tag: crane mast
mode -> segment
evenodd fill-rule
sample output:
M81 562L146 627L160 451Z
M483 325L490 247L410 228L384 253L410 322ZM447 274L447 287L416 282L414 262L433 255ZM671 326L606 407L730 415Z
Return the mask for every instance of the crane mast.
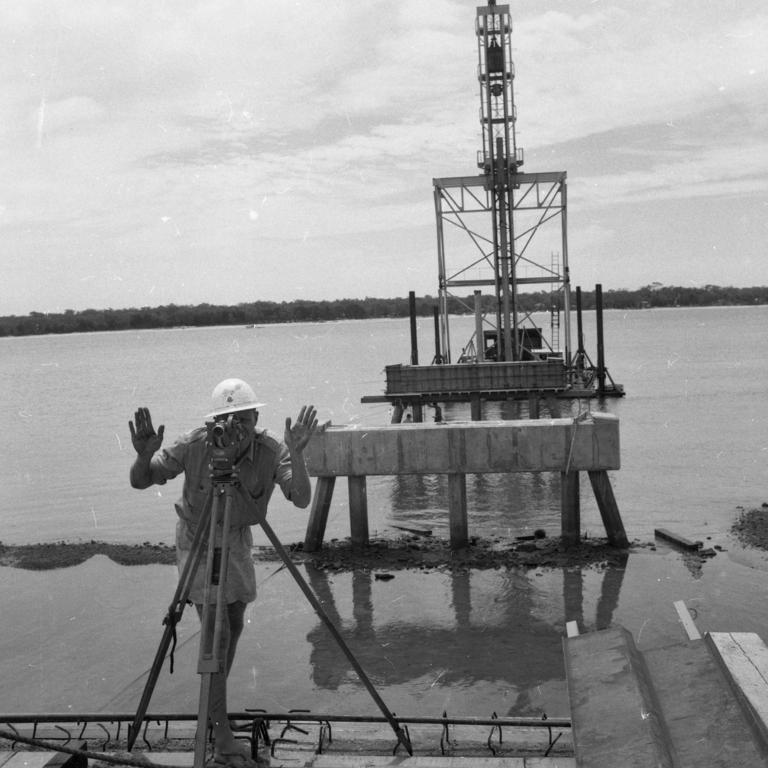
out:
M567 254L565 172L522 173L523 151L517 146L514 90L515 70L512 58L512 22L508 6L491 3L476 8L477 76L479 85L482 146L476 159L481 175L433 179L437 227L441 361L451 363L448 297L460 298L452 289L475 287L475 306L465 308L478 314L478 305L494 307L483 311L472 340L462 348L458 362L515 361L561 358L567 367L570 363L570 296ZM549 338L520 304L520 287L538 284L549 287L549 302L550 318ZM564 319L564 334L560 335L560 312Z
M503 351L503 360L515 360L519 358L516 301L517 290L515 277L513 195L511 177L522 163L522 153L518 156L515 130L514 83L514 70L511 53L511 22L508 5L498 6L492 1L488 6L477 8L476 31L478 47L478 79L480 86L480 113L483 145L478 164L489 178L490 208L493 236L493 262L496 293L497 297L496 348Z

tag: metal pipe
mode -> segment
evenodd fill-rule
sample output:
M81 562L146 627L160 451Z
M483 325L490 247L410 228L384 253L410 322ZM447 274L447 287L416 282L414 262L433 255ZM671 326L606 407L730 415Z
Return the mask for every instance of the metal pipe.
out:
M448 308L446 278L445 247L442 223L443 219L440 190L436 186L433 194L436 216L436 225L438 260L438 299L441 324L443 363L451 363L450 336L448 318Z
M500 725L504 727L554 727L567 728L571 727L571 720L566 718L484 717L414 717L392 716L395 721L403 724L448 725ZM132 722L134 715L130 713L82 713L78 714L70 713L38 713L0 714L0 723L8 724L75 723L107 723ZM229 719L233 721L254 720L307 722L389 723L386 717L378 715L331 715L302 712L265 713L246 710L228 713ZM197 714L187 713L163 713L147 712L144 719L153 722L197 722Z
M507 174L503 166L505 159L503 148L503 141L500 136L497 141L495 184L498 212L499 236L499 260L501 271L501 299L504 329L503 327L504 360L508 362L518 360L518 340L516 312L511 312L512 302L510 294L514 287L514 259L512 255L514 245L508 238L507 200L505 193L505 181Z
M560 184L561 200L561 220L562 262L563 276L562 274L563 290L565 337L564 353L563 358L564 362L569 365L571 357L571 323L570 312L571 308L570 299L570 276L568 258L567 217L567 184L565 175Z

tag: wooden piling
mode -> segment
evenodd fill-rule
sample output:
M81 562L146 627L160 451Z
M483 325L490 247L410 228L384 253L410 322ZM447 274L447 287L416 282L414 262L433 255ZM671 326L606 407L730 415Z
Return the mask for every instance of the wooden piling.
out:
M474 293L475 332L476 362L483 362L485 359L485 346L483 336L483 324L482 309L481 290L475 290Z
M576 303L577 325L577 366L583 369L584 345L583 333L582 312L582 307L581 290L580 286L576 286Z
M305 538L304 547L305 551L316 551L320 546L324 536L336 478L332 476L317 477Z
M595 285L595 304L596 318L597 340L597 365L598 395L605 395L605 380L606 376L604 354L603 319L602 288L601 284Z
M351 539L352 543L357 546L363 546L367 544L369 539L367 497L367 482L365 476L348 476L349 508Z
M411 291L410 290L409 295L410 336L411 338L411 365L418 366L418 346L417 337L416 314L416 305L415 292Z
M563 471L561 475L561 534L564 544L571 546L579 543L580 537L580 494L579 473L575 471Z
M589 476L603 522L609 543L613 546L625 549L629 544L608 476L605 470L598 471L588 471Z
M460 549L466 547L468 543L468 526L466 496L466 475L462 473L450 473L448 477L448 506L451 549Z

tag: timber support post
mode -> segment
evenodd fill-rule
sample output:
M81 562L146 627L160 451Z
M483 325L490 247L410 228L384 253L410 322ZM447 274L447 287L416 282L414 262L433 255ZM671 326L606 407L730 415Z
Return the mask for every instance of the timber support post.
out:
M471 393L469 398L470 400L470 412L472 421L482 421L483 415L483 404L479 393Z
M614 547L627 548L629 544L607 472L603 471L589 471L588 473L609 542Z
M354 546L366 546L369 540L367 494L367 482L365 476L356 475L348 477L349 507L351 539Z
M572 546L579 543L580 537L580 487L578 471L562 471L561 476L561 536L566 546Z
M336 478L331 476L318 477L312 501L305 539L305 549L312 551L317 550L316 542L322 542L326 526Z
M450 473L448 477L448 505L450 540L451 548L455 550L465 548L468 543L468 525L466 495L466 475L462 473Z

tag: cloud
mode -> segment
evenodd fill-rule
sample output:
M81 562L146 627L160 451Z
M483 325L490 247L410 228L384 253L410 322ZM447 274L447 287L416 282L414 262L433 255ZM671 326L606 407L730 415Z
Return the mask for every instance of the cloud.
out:
M270 3L247 0L164 0L23 0L0 5L0 108L5 118L0 128L0 223L8 252L18 253L18 276L8 300L27 305L37 290L23 255L34 254L39 266L65 264L72 282L108 286L110 303L135 302L147 288L135 275L152 271L155 300L180 290L174 272L210 263L218 253L279 253L258 276L262 289L275 295L286 289L279 264L301 252L305 286L331 291L327 275L336 268L354 268L363 242L369 269L337 282L373 295L388 283L393 294L414 263L408 243L434 257L433 177L477 174L476 153L481 145L473 4L441 0L428 4L391 0ZM617 246L611 233L627 231L621 217L642 217L665 203L684 208L693 233L720 202L765 199L768 74L768 15L757 0L728 5L660 0L577 3L555 0L546 5L523 0L512 6L518 141L526 151L525 171L567 169L575 242L589 243L595 263ZM745 263L759 264L752 218L737 236ZM621 245L626 250L650 248L639 229ZM82 275L78 254L92 254ZM192 294L192 279L175 301Z
M766 51L768 47L768 16L762 11L750 14L748 5L737 15L721 16L711 26L702 19L708 12L692 13L690 3L671 8L667 3L646 3L640 13L613 6L582 15L548 12L520 22L517 26L517 50L515 54L518 76L518 112L528 143L549 143L618 127L679 118L722 100L724 91L743 99L745 89L754 88L756 76L765 82L768 77ZM746 107L756 106L747 95Z

